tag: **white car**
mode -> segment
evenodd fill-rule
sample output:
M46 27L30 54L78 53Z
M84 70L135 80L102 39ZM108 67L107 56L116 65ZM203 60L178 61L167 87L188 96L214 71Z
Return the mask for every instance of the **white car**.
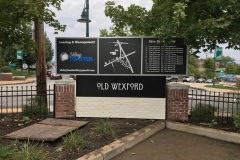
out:
M195 80L196 79L192 76L185 76L182 81L185 82L194 82Z

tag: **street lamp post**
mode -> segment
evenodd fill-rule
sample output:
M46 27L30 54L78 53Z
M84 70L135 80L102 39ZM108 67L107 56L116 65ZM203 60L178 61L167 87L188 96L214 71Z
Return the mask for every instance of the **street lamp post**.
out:
M86 37L89 37L89 22L91 22L91 20L89 18L89 0L85 0L85 5L86 5L83 10L82 13L81 18L77 20L78 22L82 23L86 23Z

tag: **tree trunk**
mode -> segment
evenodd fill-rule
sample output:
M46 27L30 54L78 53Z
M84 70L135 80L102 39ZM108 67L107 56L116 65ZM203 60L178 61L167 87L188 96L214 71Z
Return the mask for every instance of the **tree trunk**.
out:
M44 28L44 22L39 18L38 17L35 21L35 41L37 46L36 51L36 76L37 94L40 95L46 95L47 91L46 90L46 65L45 60L46 62L45 53L45 45Z

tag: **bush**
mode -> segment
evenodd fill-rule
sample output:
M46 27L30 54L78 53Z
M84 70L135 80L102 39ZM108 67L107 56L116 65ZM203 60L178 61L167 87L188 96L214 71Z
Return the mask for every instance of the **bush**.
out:
M198 103L195 108L192 109L190 113L192 121L193 120L199 121L202 122L211 122L215 119L214 112L217 111L216 107L214 107L211 105L209 105Z
M48 115L49 112L46 101L45 102L45 97L41 97L38 96L34 97L33 97L29 99L27 99L27 103L23 108L23 116L31 117L32 116L41 116Z
M115 131L113 125L111 125L108 118L106 120L102 119L101 119L95 124L96 126L95 128L97 133L101 135L110 136L114 137L113 136L115 135Z
M71 132L70 134L63 138L64 144L65 144L67 149L72 150L79 150L87 145L88 143L85 139L84 140L85 136L82 132L78 131L79 132Z
M239 133L240 129L240 112L239 112L233 115L233 124L235 128Z
M7 66L3 66L0 70L1 73L12 73L12 69L11 68Z

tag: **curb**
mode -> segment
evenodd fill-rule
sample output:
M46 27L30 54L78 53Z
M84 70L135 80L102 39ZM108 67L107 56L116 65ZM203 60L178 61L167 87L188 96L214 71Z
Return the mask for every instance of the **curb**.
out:
M189 124L183 124L178 122L174 122L166 121L166 128L179 131L185 132L197 135L204 136L211 138L220 140L233 143L240 144L240 134L236 133L219 130L214 129L210 128L206 128L199 126L197 126Z
M138 143L142 141L156 133L161 130L165 128L165 122L163 121L158 121L154 123L131 134L113 142L108 145L105 146L81 157L76 160L108 160L112 158L123 151L132 147Z

